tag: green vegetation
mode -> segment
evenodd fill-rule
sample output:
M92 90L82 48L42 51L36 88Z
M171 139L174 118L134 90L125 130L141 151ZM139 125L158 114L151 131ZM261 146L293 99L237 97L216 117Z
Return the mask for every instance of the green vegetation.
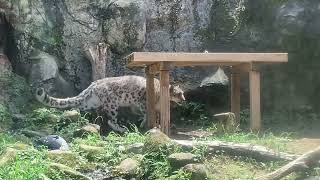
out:
M41 174L45 173L48 169L48 162L46 158L45 157L44 153L36 151L30 150L29 151L19 152L17 156L15 156L13 162L8 165L4 166L0 168L0 178L5 179L28 180L38 179L39 178L39 174Z
M69 154L56 158L49 157L47 150L33 148L32 143L33 138L29 138L17 133L0 133L0 166L4 161L7 165L0 167L0 179L39 179L41 174L53 179L65 179L71 176L61 171L52 170L52 163L60 163L65 165L78 173L83 172L89 172L98 169L108 169L112 170L120 164L125 159L130 158L139 160L139 176L143 179L177 179L186 180L191 178L192 174L182 169L173 169L168 160L168 156L173 153L184 152L181 148L170 143L152 148L144 148L141 155L127 152L127 147L136 143L147 143L148 139L146 135L140 133L135 126L130 127L135 131L121 135L110 133L105 137L96 134L92 134L81 138L74 138L74 131L89 123L87 114L72 116L67 116L68 113L51 108L39 108L28 113L23 123L25 129L39 130L42 131L46 129L53 134L57 134L65 138L69 143L71 148ZM191 125L196 125L213 132L213 135L201 138L195 139L205 141L212 140L216 140L241 143L246 143L259 144L276 150L282 152L291 152L289 144L293 136L289 133L275 134L270 132L258 133L242 131L238 131L231 133L217 133L210 115L206 113L204 105L196 103L185 103L179 111L180 115L186 119L192 119ZM264 162L255 160L249 157L231 156L227 156L223 151L216 154L208 154L206 145L191 150L198 160L202 161L208 168L215 179L255 179L261 175L265 174L278 168L287 162ZM318 167L308 172L302 173L295 173L287 178L290 179L295 179L303 177L307 175L319 175L320 171ZM12 116L5 105L0 105L0 115L4 120ZM248 110L241 111L241 122L247 125L249 117ZM312 120L317 119L318 115L310 114L307 117ZM13 156L8 160L3 160L7 154Z

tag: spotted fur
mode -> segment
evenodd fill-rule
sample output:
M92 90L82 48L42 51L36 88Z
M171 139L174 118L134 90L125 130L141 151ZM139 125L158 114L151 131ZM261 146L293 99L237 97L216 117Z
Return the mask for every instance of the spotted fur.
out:
M36 96L37 100L46 105L51 107L60 108L78 108L83 111L92 110L102 110L108 116L112 119L108 121L108 125L114 130L120 132L124 132L125 128L120 126L117 122L118 108L126 106L138 107L143 114L144 114L144 118L141 126L145 125L146 119L145 111L146 95L146 80L144 77L136 76L122 76L120 77L114 77L106 78L99 80L93 82L88 88L84 90L77 96L63 99L52 97L47 94L43 88L39 88L36 92ZM184 97L184 92L177 86L170 86L170 95L171 101L178 103L186 99ZM159 104L160 84L158 79L154 79L156 98L156 110L159 111Z

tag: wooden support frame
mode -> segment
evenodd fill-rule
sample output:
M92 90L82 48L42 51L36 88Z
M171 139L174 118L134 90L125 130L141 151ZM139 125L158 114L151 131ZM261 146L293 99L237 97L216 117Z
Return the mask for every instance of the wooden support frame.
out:
M170 122L170 109L169 74L170 66L200 66L205 65L232 66L231 83L231 111L235 113L237 121L239 124L240 116L240 74L249 72L250 90L250 128L254 131L259 131L261 128L260 91L260 76L259 67L261 64L282 63L288 62L288 53L187 53L181 52L177 53L157 52L134 52L125 58L129 67L146 67L147 81L147 93L149 97L147 97L147 111L148 117L149 128L154 127L152 111L153 105L152 100L153 89L151 79L154 78L154 75L160 72L160 123L161 129L164 133L169 134Z
M146 114L147 126L150 130L151 129L155 127L158 127L158 125L156 121L156 114L155 105L156 101L155 97L156 97L155 93L154 78L155 74L154 73L150 68L150 66L149 66L145 68L146 80L146 88L147 86L146 93Z
M240 73L238 72L232 72L231 77L231 113L232 111L235 115L236 120L236 124L237 126L240 125Z
M160 125L161 131L168 135L170 135L170 101L169 82L169 77L170 63L162 62L160 68Z
M260 72L257 70L251 70L250 72L249 70L250 97L250 126L251 130L256 132L261 130L261 120L260 101Z

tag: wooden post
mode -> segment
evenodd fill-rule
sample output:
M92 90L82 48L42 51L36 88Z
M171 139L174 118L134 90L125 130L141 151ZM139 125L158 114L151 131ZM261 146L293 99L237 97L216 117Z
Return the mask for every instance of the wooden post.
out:
M145 68L146 78L146 88L147 93L146 100L146 105L147 125L149 129L151 129L155 127L157 127L156 119L155 104L155 96L154 77L154 73L150 71L150 66L149 66Z
M256 131L260 131L261 129L261 121L260 102L260 72L256 70L250 70L249 74L250 84L250 126L251 130Z
M161 131L168 135L170 135L170 101L169 82L169 74L170 64L165 62L162 62L160 68L160 121Z
M240 125L240 73L238 72L232 72L231 77L231 113L232 111L235 115L235 125L238 126Z

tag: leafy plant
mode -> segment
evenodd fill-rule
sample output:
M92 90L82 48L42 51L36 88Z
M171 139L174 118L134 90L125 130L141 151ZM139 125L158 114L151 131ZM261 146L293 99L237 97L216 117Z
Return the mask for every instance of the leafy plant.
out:
M183 101L182 106L179 107L180 115L181 119L185 120L183 121L191 122L193 126L194 125L197 125L204 126L208 125L211 119L210 117L211 117L209 113L205 110L205 106L206 105L195 102L184 102Z
M0 104L0 122L8 122L6 121L11 120L12 116L11 118L11 113L10 113L8 108L4 104Z

